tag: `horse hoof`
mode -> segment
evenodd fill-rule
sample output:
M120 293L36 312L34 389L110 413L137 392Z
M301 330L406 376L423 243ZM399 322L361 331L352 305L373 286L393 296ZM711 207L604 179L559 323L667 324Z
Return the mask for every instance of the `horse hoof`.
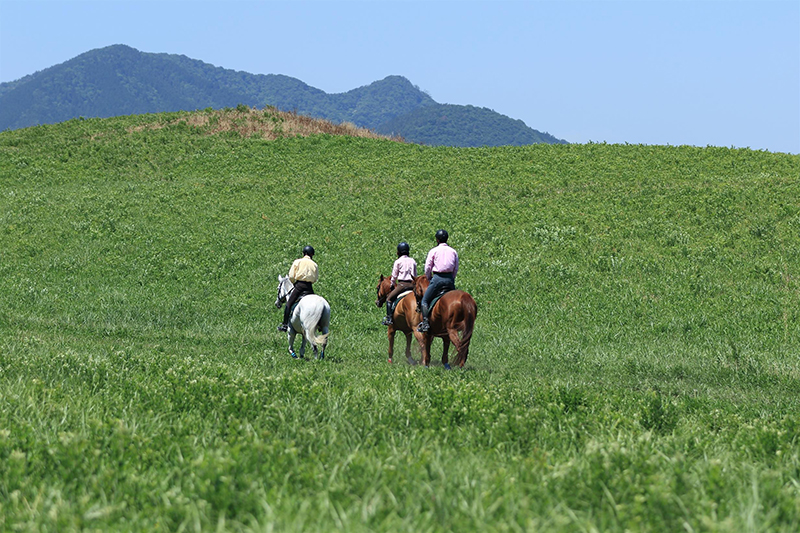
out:
M445 363L444 366L445 369L447 370L451 370L451 365L449 363Z
M292 352L290 352L291 357L297 359L298 357L298 355L296 353Z

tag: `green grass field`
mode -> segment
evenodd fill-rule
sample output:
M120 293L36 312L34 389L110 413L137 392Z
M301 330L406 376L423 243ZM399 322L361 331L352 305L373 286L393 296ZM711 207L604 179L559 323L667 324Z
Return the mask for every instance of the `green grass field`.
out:
M191 127L176 114L86 120L0 133L0 531L798 531L800 520L800 156L737 149L590 144L472 149L432 148L381 140L327 135L272 140ZM405 240L421 263L439 227L447 228L462 261L457 286L473 295L480 308L467 366L458 372L388 363L383 311L374 306L377 277L390 271L397 242ZM322 278L314 288L332 304L332 326L326 361L290 359L274 303L277 280L306 243L315 246ZM433 362L440 363L441 341L434 341Z

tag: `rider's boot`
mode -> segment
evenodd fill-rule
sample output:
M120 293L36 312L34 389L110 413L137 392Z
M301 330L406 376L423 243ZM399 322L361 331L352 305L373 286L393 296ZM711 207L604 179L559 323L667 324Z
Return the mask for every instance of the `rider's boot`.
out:
M423 318L423 321L419 324L417 328L417 332L422 332L420 333L428 332L430 329L429 319L427 318Z
M282 323L282 324L278 326L277 331L282 332L288 332L288 324Z
M393 324L392 311L388 312L385 318L383 319L382 324L387 326L389 325L393 325Z

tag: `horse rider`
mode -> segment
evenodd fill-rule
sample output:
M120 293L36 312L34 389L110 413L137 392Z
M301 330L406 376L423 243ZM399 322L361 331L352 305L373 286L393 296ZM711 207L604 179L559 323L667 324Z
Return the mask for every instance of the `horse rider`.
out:
M447 244L448 238L448 232L441 228L435 235L437 245L429 251L425 264L425 274L430 282L421 301L421 307L423 318L417 329L418 332L426 332L430 330L429 318L431 301L435 295L441 291L455 289L454 281L458 271L459 261L457 252Z
M291 312L292 308L299 298L308 294L314 294L313 285L318 279L318 265L312 260L315 252L313 246L305 246L302 251L303 256L293 262L290 268L288 276L294 287L285 305L283 323L278 327L278 331L284 332L288 331Z
M397 259L393 265L390 284L391 290L386 300L386 308L387 312L382 324L387 326L393 324L393 311L392 307L397 297L402 293L409 290L413 290L413 279L417 274L417 264L415 260L409 256L410 250L409 244L405 242L400 242L397 247Z

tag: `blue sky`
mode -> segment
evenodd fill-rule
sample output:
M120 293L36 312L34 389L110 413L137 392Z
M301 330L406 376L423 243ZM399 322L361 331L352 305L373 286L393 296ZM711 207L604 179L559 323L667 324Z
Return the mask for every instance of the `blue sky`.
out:
M329 93L344 92L393 75L403 75L439 102L487 107L568 141L740 147L800 154L800 4L797 0L541 1L398 0L347 1L261 0L0 0L0 82L12 81L67 60L89 50L121 43L145 52L182 54L221 67L258 74L285 74Z

